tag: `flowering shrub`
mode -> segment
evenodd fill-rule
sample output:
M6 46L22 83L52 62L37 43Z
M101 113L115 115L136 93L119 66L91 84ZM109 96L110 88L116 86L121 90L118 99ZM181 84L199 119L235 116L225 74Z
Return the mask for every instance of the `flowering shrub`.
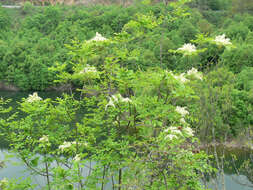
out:
M96 33L95 37L91 38L93 39L88 40L88 42L98 42L107 40L107 39L97 32Z
M190 55L194 53L195 51L196 53L196 49L195 45L193 45L189 43L190 44L184 44L183 47L179 48L178 47L178 51L183 52L184 55Z
M17 112L4 120L12 108L5 108L5 102L0 98L0 114L1 135L9 140L12 150L16 152L23 162L33 173L44 176L48 182L43 188L51 190L58 189L80 189L103 190L111 183L111 189L203 189L201 179L213 169L207 164L208 156L198 148L198 139L207 142L234 137L252 124L252 91L251 70L252 64L251 23L234 24L229 27L229 20L224 25L227 29L220 29L214 35L210 29L204 27L200 30L209 34L199 34L198 22L208 16L206 11L204 16L195 11L190 15L188 9L183 4L189 0L183 0L163 5L161 4L149 5L149 1L145 1L146 5L139 4L125 8L113 7L92 7L88 12L79 7L72 7L62 14L65 8L55 7L48 7L37 13L33 6L34 16L24 19L18 30L9 36L0 30L0 70L2 78L17 85L23 89L44 89L54 82L70 86L70 94L55 100L41 98L36 92L23 99ZM0 188L11 190L33 188L30 181L18 182L3 179L0 183ZM220 20L219 16L225 13L214 13L216 17L208 18ZM4 15L2 20L6 27L10 26ZM204 20L204 25L208 27L208 21ZM80 96L72 89L77 89ZM84 169L89 175L83 174ZM5 13L0 10L0 16ZM241 15L237 20L243 20ZM240 73L237 77L234 73ZM2 31L7 29L2 27Z
M132 48L130 44L135 42L140 37L146 38L150 32L155 32L157 28L162 23L163 17L156 17L151 14L147 15L138 14L136 21L131 21L123 28L122 32L109 39L105 39L98 33L90 40L81 43L73 42L73 46L69 46L71 58L71 72L67 72L67 64L57 64L51 68L60 83L79 83L82 88L80 97L76 98L72 95L66 95L62 98L58 98L54 101L50 99L41 99L36 92L20 103L20 113L26 113L21 119L9 119L8 126L9 139L12 144L12 149L16 151L22 160L33 172L46 177L47 182L46 188L50 190L57 189L102 189L112 181L112 189L159 189L202 189L201 178L213 169L207 164L208 157L203 151L198 151L198 140L195 134L195 126L190 125L190 121L195 120L188 105L199 99L191 85L192 81L202 81L202 75L194 68L185 73L175 74L171 71L156 66L145 70L138 69L132 70L124 65L130 59L138 61L142 55L139 51ZM178 49L175 53L187 52L185 56L202 51L190 44ZM181 7L185 3L173 3L175 10L170 21L176 21L181 14ZM87 167L89 175L85 176L82 172ZM88 112L81 112L82 108ZM99 62L93 61L99 58Z
M27 97L27 102L31 103L34 102L42 100L42 98L38 96L37 92L35 92L31 95L29 95L28 99Z
M215 37L214 42L218 45L224 45L222 46L232 45L232 42L231 44L230 39L225 37L225 34L221 35L219 35Z

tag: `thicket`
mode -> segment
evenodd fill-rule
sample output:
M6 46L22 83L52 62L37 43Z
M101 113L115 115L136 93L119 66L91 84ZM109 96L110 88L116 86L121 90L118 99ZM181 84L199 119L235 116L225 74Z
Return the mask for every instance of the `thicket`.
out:
M65 71L70 75L74 72L73 68L77 63L71 52L82 47L78 44L95 36L96 31L107 38L111 38L121 32L125 32L129 35L136 35L126 42L119 53L120 65L134 71L146 70L152 67L158 67L179 72L184 72L194 67L207 75L207 84L198 87L200 95L209 94L212 88L215 92L215 100L208 95L204 98L208 101L216 101L216 110L221 110L212 117L219 126L225 125L230 128L230 136L236 136L240 130L239 124L244 126L252 124L251 113L251 100L252 84L251 69L253 65L253 54L251 50L253 45L253 17L249 11L241 12L239 5L236 1L216 1L193 1L188 4L187 14L176 12L169 2L168 7L160 3L135 3L128 7L121 7L117 5L84 7L75 6L69 7L59 6L35 7L27 2L21 10L11 10L0 8L0 79L5 82L13 84L24 90L44 90L54 85L54 81L58 79L55 71L49 68L59 65L66 65ZM205 35L198 47L206 50L196 55L188 56L182 56L171 51L177 49L186 43L197 43L196 39L201 35ZM217 48L214 44L204 43L205 38L213 37L224 34L233 42L234 48L225 48L221 46ZM90 58L88 64L98 67L104 64L103 54ZM221 77L228 75L233 79L227 84L227 78L220 79L220 84L216 87L216 78L220 71L224 72ZM227 97L233 106L227 110L222 111L222 103ZM148 30L144 27L151 28L153 23L147 23L151 20L161 19L152 30ZM71 86L80 87L81 83L77 80L71 80ZM251 2L245 1L243 5L247 4L250 9ZM180 15L178 20L173 20L174 15ZM163 14L168 11L171 15ZM14 16L21 19L13 19ZM229 94L226 98L223 94Z
M211 0L202 5L202 1L194 1L186 6L184 1L165 4L146 1L132 5L126 8L113 5L106 7L101 6L87 7L34 7L28 4L18 13L23 19L12 21L10 12L4 9L0 9L2 27L0 33L0 66L1 80L14 84L24 90L43 90L54 84L75 86L81 93L79 100L69 96L53 101L49 99L42 100L36 93L23 100L20 104L20 113L27 113L22 119L16 119L15 113L8 121L0 120L4 130L2 133L9 138L13 148L27 165L48 178L48 188L72 189L76 187L80 190L86 186L92 189L101 188L117 175L116 188L158 189L161 185L163 189L202 189L199 181L210 169L206 164L208 157L203 153L195 150L198 138L205 142L227 141L252 130L253 53L249 50L253 44L252 16L249 11L242 13L235 1L217 1L213 4ZM87 167L87 160L96 162L97 166L94 170L90 169L91 175L86 178L81 175L80 168ZM89 111L83 117L82 121L77 121L76 115L79 108ZM61 166L68 165L68 169L52 166L55 159ZM40 162L46 168L36 170ZM101 183L102 187L96 187L98 179ZM5 114L8 110L1 108L1 113ZM36 157L38 153L44 156L41 158ZM1 100L1 104L5 107L5 102ZM64 155L62 159L59 155Z
M239 4L235 1L220 1L193 1L188 4L191 8L187 8L188 14L176 12L171 4L165 6L161 3L135 3L128 7L121 7L116 5L84 7L75 6L69 7L59 6L35 7L27 2L21 10L12 10L0 8L0 79L5 82L13 84L24 90L44 90L54 85L54 81L58 79L54 71L50 68L59 65L66 65L66 72L70 74L74 72L73 67L76 63L71 52L82 46L76 45L95 36L96 31L107 38L111 38L121 32L126 32L130 35L136 35L125 43L119 55L120 65L134 71L146 70L153 66L178 72L185 72L193 67L205 73L208 78L207 84L200 86L199 94L209 94L210 88L215 90L217 105L215 109L220 110L220 114L215 112L215 122L222 122L216 125L227 125L230 129L230 136L237 135L240 130L238 122L250 125L252 121L250 116L251 110L251 72L253 65L253 55L251 50L253 45L253 18L250 11L241 12ZM186 43L193 43L202 34L204 35L203 39L223 34L230 38L235 48L218 47L209 43L202 43L198 46L206 50L196 55L188 56L182 56L171 51L177 49ZM212 82L220 70L232 76L233 80L228 84L222 80L218 86ZM87 64L98 66L105 64L103 55L98 55L91 58ZM233 106L225 111L221 111L223 98L229 98ZM161 19L152 30L148 30L143 27L151 28L153 23L148 23L149 19L153 20ZM71 86L80 87L80 82L72 79ZM248 72L245 80L247 84L242 84L242 74ZM229 97L224 97L224 90L230 91ZM247 4L250 10L251 2L245 1L243 5ZM230 120L225 122L224 114L233 114L225 117ZM174 15L180 15L179 19L173 20ZM204 97L209 101L215 101L208 97ZM172 15L164 15L165 11ZM13 19L14 15L20 19Z

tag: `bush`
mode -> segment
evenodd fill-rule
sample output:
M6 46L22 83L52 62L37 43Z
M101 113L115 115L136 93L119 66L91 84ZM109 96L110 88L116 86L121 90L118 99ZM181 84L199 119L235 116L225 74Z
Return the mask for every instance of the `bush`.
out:
M25 14L31 14L32 13L34 8L32 4L31 3L27 1L27 3L26 1L22 8L22 13Z
M240 39L245 40L247 36L250 31L246 25L243 25L245 24L241 22L239 23L232 23L225 31L225 32L228 36L229 38L234 39Z
M201 33L204 33L209 34L214 30L213 25L209 23L206 19L201 19L197 24L199 28Z
M253 65L253 51L252 53L253 44L240 44L242 45L237 44L237 47L234 49L229 50L225 50L223 54L221 59L223 64L229 66L230 69L235 73L239 73L246 67L252 67Z
M185 43L189 43L191 41L189 40L195 39L196 36L199 32L199 30L189 22L188 21L184 21L186 22L183 22L180 26L178 30L179 35L182 37Z
M244 90L248 91L253 90L253 67L247 67L241 71L237 76L237 78L236 82L237 86L240 90Z
M250 30L253 32L253 16L251 15L246 15L243 22L245 26L247 26L249 29Z
M10 26L10 17L9 17L4 9L4 7L3 9L0 5L0 32L2 31L6 31Z

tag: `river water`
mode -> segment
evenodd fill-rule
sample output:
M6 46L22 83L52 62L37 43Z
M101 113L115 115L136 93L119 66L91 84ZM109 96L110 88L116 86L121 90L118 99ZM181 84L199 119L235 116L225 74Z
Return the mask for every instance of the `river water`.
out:
M226 190L253 190L253 163L251 162L249 169L239 169L243 166L244 161L248 160L252 156L250 151L246 150L238 149L230 149L226 151L226 162L224 170L226 175L224 177ZM20 160L6 148L7 146L0 140L0 161L6 160L4 168L0 169L0 181L4 178L17 178L24 179L28 177L32 179L33 183L38 184L38 190L46 182L44 177L31 175L31 174L24 165L22 165ZM8 92L0 92L0 97L13 99L11 105L14 109L17 105L14 101L21 101L22 98L28 97L29 93L21 92ZM208 185L209 188L214 189L218 186L218 190L223 190L221 183L222 177L218 181L213 179L209 180ZM43 98L51 98L53 99L57 97L61 96L61 94L56 92L43 92L38 95ZM236 155L237 159L232 162L232 154ZM107 189L108 190L112 189L109 186ZM237 171L240 170L239 176ZM11 157L8 155L12 155Z

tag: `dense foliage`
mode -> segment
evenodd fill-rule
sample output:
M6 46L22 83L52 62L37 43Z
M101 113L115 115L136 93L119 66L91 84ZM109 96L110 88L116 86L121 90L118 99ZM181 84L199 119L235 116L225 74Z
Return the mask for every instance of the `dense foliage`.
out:
M45 90L54 85L65 85L71 93L55 100L40 98L36 92L19 102L19 109L7 119L0 119L1 133L10 143L12 148L19 156L30 170L47 178L46 189L104 189L106 185L111 184L111 189L200 189L204 188L200 182L215 171L207 164L209 157L198 149L198 139L205 143L231 140L251 130L252 118L253 59L251 49L253 45L253 30L250 0L245 2L248 10L242 13L237 2L228 0L189 1L183 0L177 2L157 3L146 1L139 2L127 7L114 6L70 7L53 6L43 7L34 7L27 3L21 10L7 10L0 7L0 80L13 84L24 90ZM28 180L21 183L9 181L1 181L0 188L7 189L34 189ZM10 111L5 101L0 99L0 112L3 116ZM89 168L89 173L84 175L83 168ZM12 19L15 14L23 19ZM79 91L78 97L73 95Z
M23 90L44 90L53 85L53 81L56 79L53 73L47 69L57 63L68 62L71 58L68 52L67 44L71 45L73 40L80 41L87 40L94 36L97 31L106 37L110 37L119 32L123 29L128 30L127 28L132 25L136 25L136 28L132 28L132 33L136 32L138 19L141 14L148 14L149 17L159 18L164 12L174 10L170 5L165 8L162 4L144 5L140 3L134 4L128 7L120 7L115 5L107 6L78 7L78 6L69 7L51 6L43 8L41 7L35 7L27 2L22 9L0 9L0 80L13 84ZM134 57L140 55L139 60L131 59L127 60L124 64L132 69L146 69L147 67L159 65L164 68L181 71L189 70L192 66L202 69L207 62L220 61L229 66L233 72L238 72L242 70L244 66L251 67L252 63L248 57L252 54L250 50L252 45L253 29L252 23L253 17L246 11L242 15L239 10L235 15L236 3L228 1L194 1L189 5L197 8L190 10L192 16L183 16L176 21L167 16L153 31L142 31L147 34L146 37L140 35L135 41L131 41L127 44L131 50ZM204 33L211 36L224 33L238 45L236 50L221 52L213 61L211 56L213 47L208 47L208 51L188 62L183 58L168 53L168 49L175 49L192 40L200 33ZM213 30L216 26L220 28L219 30ZM181 14L176 12L172 14Z

